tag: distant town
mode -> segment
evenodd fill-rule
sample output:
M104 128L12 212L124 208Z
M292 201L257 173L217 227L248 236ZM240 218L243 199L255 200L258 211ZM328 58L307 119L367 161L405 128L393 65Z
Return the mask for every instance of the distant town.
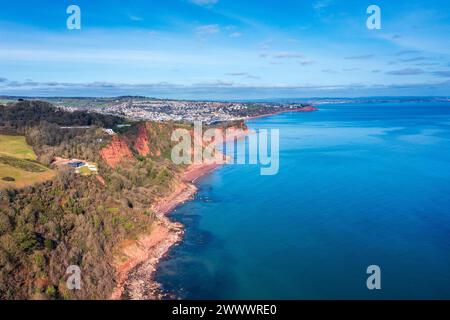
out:
M169 100L140 97L130 97L107 98L35 98L50 102L59 108L63 110L71 112L78 111L86 111L112 115L121 116L133 121L155 121L159 122L166 121L189 122L200 121L207 124L247 119L253 117L274 113L288 111L297 111L309 106L309 104L301 103L269 103L265 102L257 103L231 102L207 101ZM13 101L13 98L4 97L4 102ZM23 98L28 100L34 98Z
M64 100L57 102L53 101L57 106L67 111L86 110L94 111L99 113L122 116L131 120L140 121L177 121L190 122L199 121L209 124L220 122L240 120L265 114L298 109L305 107L303 104L282 104L260 103L221 102L199 101L167 100L161 100L137 97L123 97L108 101L102 100L87 101L84 105L77 101L74 105L73 101Z

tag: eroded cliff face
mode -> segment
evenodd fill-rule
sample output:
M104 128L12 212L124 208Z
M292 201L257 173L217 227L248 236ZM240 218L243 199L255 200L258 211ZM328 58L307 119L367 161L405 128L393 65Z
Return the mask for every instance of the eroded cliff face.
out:
M139 155L145 157L149 155L154 156L161 156L161 151L154 147L156 141L150 141L150 132L155 129L151 127L152 126L148 123L138 125L138 132L133 144L135 149ZM163 130L164 126L160 124L156 130L158 131Z
M100 150L100 154L102 158L109 167L115 168L120 164L125 164L130 161L136 160L135 156L148 157L158 157L170 151L173 145L171 141L171 135L173 130L177 129L177 125L146 122L138 124L131 130L121 135L115 135L107 146ZM216 133L224 141L245 136L249 132L244 122L237 122L227 126L220 126L215 128ZM190 128L191 140L206 149L212 149L223 141L214 141L214 137L208 141L204 141L203 136L195 137L193 128ZM186 129L186 125L182 128Z
M148 128L147 124L140 124L138 127L138 133L136 139L134 143L134 147L138 153L140 155L144 157L150 154L150 148L149 143L150 143L148 135Z
M102 158L106 163L106 164L112 168L117 167L121 163L127 160L134 160L134 157L128 145L124 139L116 135L115 135L107 146L100 150L100 154Z
M131 160L136 160L135 155L139 155L143 157L151 156L152 157L157 157L161 156L163 150L170 147L170 134L173 129L172 125L147 122L137 124L133 129L121 135L115 135L107 146L100 150L100 154L102 158L109 167L115 168L120 164L125 164Z

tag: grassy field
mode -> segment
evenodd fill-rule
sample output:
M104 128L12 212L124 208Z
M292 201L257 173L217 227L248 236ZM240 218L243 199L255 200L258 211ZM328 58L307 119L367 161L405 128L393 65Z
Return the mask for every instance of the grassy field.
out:
M82 167L77 170L82 176L86 176L95 175L98 173L96 172L91 171L88 167L84 166L85 167Z
M36 156L33 150L25 141L25 137L19 136L0 135L0 189L11 188L21 188L46 181L54 177L54 172L46 167L36 162Z
M14 102L17 100L10 100L4 99L0 99L0 103L1 105L5 105L12 102Z
M0 155L8 156L20 159L32 160L36 160L36 156L32 148L25 142L25 137L21 136L0 135Z

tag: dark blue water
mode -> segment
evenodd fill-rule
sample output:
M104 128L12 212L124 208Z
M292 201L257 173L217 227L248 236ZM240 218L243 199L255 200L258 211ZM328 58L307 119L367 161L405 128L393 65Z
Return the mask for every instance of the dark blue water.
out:
M321 106L317 113L291 113L250 121L249 126L254 129L280 129L280 172L274 176L261 176L258 166L225 166L199 181L200 191L195 200L178 208L171 216L186 225L185 240L174 248L158 268L157 280L161 282L164 290L180 298L237 299L305 299L450 298L450 103L404 104L336 105ZM366 286L366 269L371 264L380 265L382 290L370 292Z

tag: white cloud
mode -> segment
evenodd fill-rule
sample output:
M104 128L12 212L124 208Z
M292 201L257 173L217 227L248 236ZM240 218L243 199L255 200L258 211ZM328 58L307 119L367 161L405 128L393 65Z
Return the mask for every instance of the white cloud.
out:
M345 59L350 60L361 60L370 59L374 57L374 55L372 54L364 54L366 55L361 55L345 57Z
M281 59L301 58L303 58L303 54L298 53L294 52L281 52L274 55L274 58Z
M216 34L220 32L220 27L216 24L212 24L208 25L204 25L196 28L196 33L200 35L209 35Z
M195 5L204 6L212 6L218 3L220 1L218 0L189 0L189 2L195 4Z
M260 79L260 77L246 72L236 72L232 73L228 73L227 75L229 76L238 77L245 77L251 79Z
M421 69L417 68L404 68L406 69L402 69L390 71L385 74L392 75L398 75L402 76L417 75L422 74L425 72Z
M130 20L138 22L139 21L143 21L143 18L138 16L133 15L129 15L129 18Z
M318 13L330 5L332 1L330 0L318 0L320 1L316 1L313 5L313 9Z
M264 50L270 49L271 45L273 42L272 38L262 42L258 44L259 47Z
M316 62L313 60L305 60L303 61L302 61L299 63L303 66L314 64Z
M403 50L398 52L394 55L401 56L403 55L416 54L421 52L418 50Z
M450 77L450 70L440 70L442 71L437 71L433 72L433 75L441 77Z
M239 32L234 32L233 34L232 32L229 36L232 38L236 38L241 36L243 35Z
M330 74L338 74L339 72L335 70L331 69L323 69L322 72Z

